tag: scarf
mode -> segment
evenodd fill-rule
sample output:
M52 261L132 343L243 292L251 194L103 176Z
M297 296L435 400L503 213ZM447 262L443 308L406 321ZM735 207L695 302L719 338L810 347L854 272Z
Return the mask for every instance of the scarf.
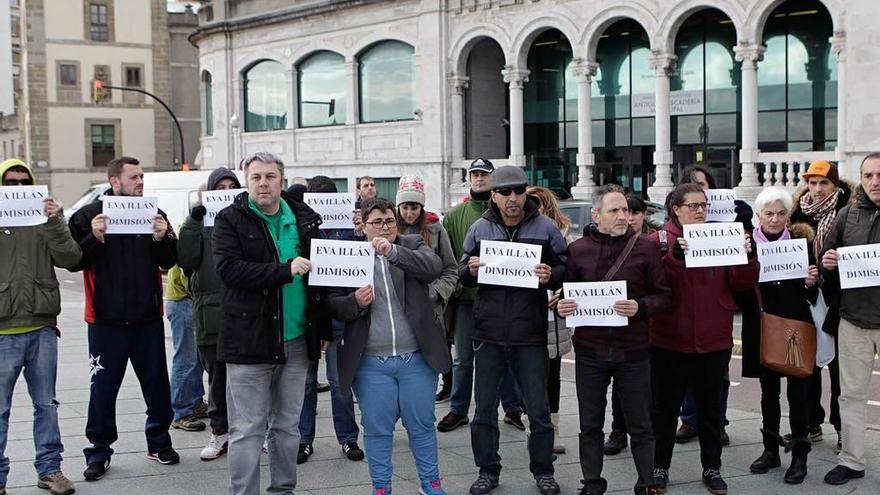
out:
M779 233L777 238L771 241L763 231L763 227L759 227L753 231L753 236L756 243L765 243L784 240L791 240L791 235L788 227L784 227L784 228L780 235Z
M836 214L836 206L839 198L842 193L842 189L838 188L823 201L819 203L813 203L811 194L805 194L800 198L799 205L804 214L810 216L813 220L817 222L816 235L813 241L814 256L818 259L822 249L825 239L832 229Z

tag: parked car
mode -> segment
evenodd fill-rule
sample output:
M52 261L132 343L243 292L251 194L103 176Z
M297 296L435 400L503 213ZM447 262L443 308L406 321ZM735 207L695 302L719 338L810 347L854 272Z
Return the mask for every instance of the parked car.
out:
M591 202L583 200L563 200L559 202L561 211L569 217L572 222L571 231L574 238L576 239L581 237L585 227L593 223L591 215ZM654 229L662 229L665 224L667 216L665 208L662 204L651 202L646 202L647 206L647 222L650 227Z

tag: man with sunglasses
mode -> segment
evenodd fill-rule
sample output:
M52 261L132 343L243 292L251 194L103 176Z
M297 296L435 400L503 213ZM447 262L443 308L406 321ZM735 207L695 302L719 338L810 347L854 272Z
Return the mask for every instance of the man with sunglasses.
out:
M479 287L473 315L475 322L473 345L475 360L475 416L471 426L471 440L475 461L481 472L470 488L470 495L485 495L498 486L502 461L498 453L497 399L502 380L509 367L520 389L529 416L530 432L528 443L531 470L541 495L556 495L561 490L554 478L552 455L554 437L546 388L548 363L546 322L548 302L547 291L559 288L564 278L566 243L554 222L539 213L538 199L525 195L528 182L522 168L504 165L493 172L490 208L474 224L468 232L459 266L460 280L465 287ZM542 247L541 258L533 270L540 284L535 289L485 284L478 284L480 245L481 241L497 241L536 244Z
M41 225L0 229L0 252L4 261L0 264L0 283L7 287L0 295L0 407L0 494L4 494L10 463L5 454L14 386L19 376L23 372L33 406L35 461L39 487L50 490L54 495L75 493L73 483L64 476L61 470L63 448L55 399L59 332L56 319L60 311L60 293L54 267L71 268L80 260L81 251L66 227L60 205L50 196L43 200L47 222ZM33 185L34 181L30 169L22 160L12 159L0 163L0 174L3 186Z

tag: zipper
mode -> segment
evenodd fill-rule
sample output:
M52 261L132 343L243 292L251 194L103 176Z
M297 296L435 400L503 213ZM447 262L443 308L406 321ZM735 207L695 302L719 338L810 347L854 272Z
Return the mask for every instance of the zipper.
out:
M394 321L394 315L392 311L391 296L388 283L387 276L386 262L383 256L380 260L381 270L383 278L383 283L385 290L386 300L388 308L389 320L391 325L392 337L392 355L397 357L396 346L396 327Z

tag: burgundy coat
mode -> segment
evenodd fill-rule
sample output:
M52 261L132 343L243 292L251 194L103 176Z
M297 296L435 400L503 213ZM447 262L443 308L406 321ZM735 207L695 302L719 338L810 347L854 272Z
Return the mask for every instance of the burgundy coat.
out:
M667 278L672 290L672 304L670 309L652 318L650 336L652 345L676 352L701 354L733 348L733 317L738 308L731 292L754 290L758 283L759 267L753 248L747 264L729 267L685 268L685 259L675 257L673 247L682 233L682 228L670 220L663 229L667 232L668 250L662 261ZM658 232L650 236L659 250Z
M649 358L649 346L648 317L669 309L671 292L664 272L658 247L645 236L641 236L636 242L631 253L611 281L625 280L627 284L627 299L637 300L639 307L637 314L629 319L629 325L625 327L594 327L582 326L575 329L574 340L576 351L600 360L616 362ZM630 229L624 235L615 237L600 233L592 224L581 238L568 246L566 282L592 282L601 281L635 232Z

